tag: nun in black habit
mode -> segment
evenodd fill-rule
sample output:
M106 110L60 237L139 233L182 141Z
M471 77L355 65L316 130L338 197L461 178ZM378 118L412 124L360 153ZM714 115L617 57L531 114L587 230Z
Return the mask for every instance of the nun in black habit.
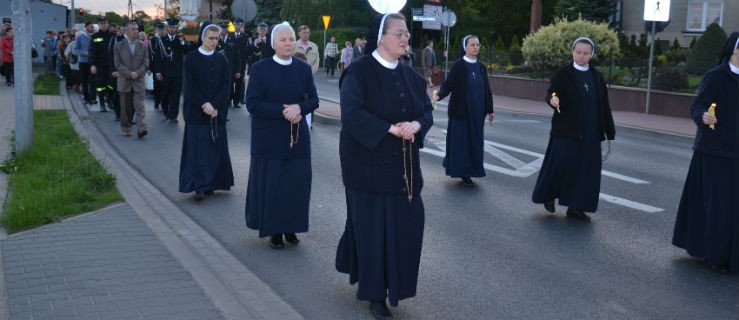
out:
M595 43L591 38L581 37L573 41L572 48L573 63L557 69L550 80L550 86L545 100L553 110L550 138L541 169L533 192L532 199L534 203L543 203L547 212L555 212L554 200L559 198L559 205L568 206L567 217L588 222L591 218L584 212L596 212L598 204L602 163L600 144L604 139L613 140L615 136L615 128L609 103L607 89L603 76L589 62L595 52Z
M739 32L732 32L724 47L719 64L705 74L691 108L692 117L697 126L692 158L678 209L672 243L676 246L684 249L692 256L704 259L715 271L739 273Z
M246 97L246 107L251 115L251 158L246 199L245 213L246 227L259 230L259 237L270 236L269 246L274 249L284 249L283 233L285 241L294 244L299 242L296 233L308 232L309 222L309 205L312 179L310 137L304 116L318 108L318 98L310 66L301 60L292 58L295 51L295 33L289 23L285 22L274 26L270 38L270 44L275 51L273 57L257 61L251 69Z
M419 151L425 136L433 123L431 102L426 92L426 82L413 69L399 62L408 44L410 36L403 14L387 14L374 17L365 55L358 58L343 72L340 81L341 109L340 158L347 205L347 221L337 249L336 266L338 271L349 274L350 284L358 283L357 299L370 301L371 313L379 320L393 317L385 301L396 307L399 300L415 296L424 229L424 208L421 196L423 181L420 168Z
M443 163L447 175L454 178L459 177L465 186L474 186L471 177L482 177L486 175L483 165L484 155L484 122L487 115L491 125L495 117L493 106L492 94L485 65L477 60L480 44L478 37L473 35L468 35L462 39L462 58L456 61L451 68L448 76L438 92L434 91L433 99L437 101L451 94L448 111L448 122L446 140L446 151Z
M185 193L195 191L195 199L199 201L217 190L229 190L234 184L233 175L229 152L226 125L227 106L226 106L230 81L230 69L225 57L215 51L220 31L218 25L206 25L201 36L202 45L197 49L188 53L184 65L184 84L183 117L185 122L179 178L179 191Z

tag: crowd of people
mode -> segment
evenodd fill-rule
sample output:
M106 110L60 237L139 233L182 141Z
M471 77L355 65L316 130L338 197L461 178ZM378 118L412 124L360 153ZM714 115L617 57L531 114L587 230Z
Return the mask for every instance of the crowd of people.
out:
M67 79L67 88L81 93L85 105L99 104L100 113L113 108L123 136L130 137L135 124L137 138L148 136L144 106L147 72L152 75L155 109L161 110L163 120L177 124L181 105L185 124L179 175L179 192L192 193L198 202L215 192L229 190L234 183L226 130L229 109L244 106L251 115L251 155L244 215L246 226L269 238L268 245L274 249L285 249L285 243L299 244L298 234L308 231L312 174L310 138L311 114L320 106L313 75L319 71L320 56L317 45L309 40L311 28L283 23L272 26L259 22L255 36L248 36L241 19L234 20L235 32L229 32L227 24L204 23L197 42L185 40L178 32L179 21L170 18L151 35L143 34L133 21L119 28L100 17L97 33L89 22L82 31L49 32L40 43L47 71ZM366 39L345 42L342 50L333 36L323 52L326 77L335 77L338 67L341 112L340 159L347 209L346 225L336 251L335 269L349 275L350 284L358 283L357 299L368 301L372 315L380 320L393 318L386 301L396 307L399 300L415 296L423 237L425 209L422 198L423 179L419 151L433 122L433 103L449 96L446 154L443 163L448 177L461 179L463 186L474 187L473 177L485 177L483 160L485 119L492 125L495 117L490 83L485 65L477 60L481 44L477 35L462 37L462 57L452 65L442 86L429 97L427 91L437 62L431 41L422 52L422 73L408 65L410 33L404 15L395 13L375 16ZM724 47L719 65L706 74L691 109L697 128L693 157L677 215L673 244L704 260L717 271L739 273L739 205L736 200L739 178L739 32L733 32ZM566 217L587 222L597 209L604 143L614 139L616 131L603 75L589 62L598 50L595 40L583 36L571 42L572 62L554 71L544 100L552 111L550 139L531 200L554 214L556 202L567 207ZM6 24L0 46L6 83L12 86L13 28Z

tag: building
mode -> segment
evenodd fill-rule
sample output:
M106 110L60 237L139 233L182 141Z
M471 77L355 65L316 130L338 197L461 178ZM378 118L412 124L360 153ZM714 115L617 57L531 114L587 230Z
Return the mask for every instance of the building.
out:
M669 24L664 31L657 34L657 38L671 43L676 38L683 47L688 46L694 38L701 36L707 27L713 22L717 22L728 34L734 31L739 31L739 0L671 0ZM620 0L617 6L621 19L620 23L621 29L625 35L630 36L634 34L638 35L645 32L644 15L644 0Z
M39 56L33 62L43 62L41 55L40 41L45 37L45 32L50 29L57 31L66 28L67 22L67 7L63 5L55 4L48 1L36 0L30 0L31 17L32 21L31 32L31 36L39 51ZM0 0L0 19L2 23L7 22L12 23L11 0Z

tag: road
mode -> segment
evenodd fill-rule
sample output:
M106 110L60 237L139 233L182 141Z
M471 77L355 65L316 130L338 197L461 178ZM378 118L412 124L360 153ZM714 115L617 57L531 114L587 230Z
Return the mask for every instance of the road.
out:
M610 158L604 162L600 205L590 224L564 218L562 206L554 216L529 200L547 143L548 117L498 111L495 126L485 128L487 177L476 180L476 188L463 187L457 180L446 177L442 165L446 119L443 105L434 113L435 125L429 133L421 160L425 183L422 195L426 209L425 235L417 297L403 301L393 311L398 319L733 319L739 309L739 285L736 277L715 273L670 244L675 214L691 154L692 139L618 127ZM120 130L111 113L92 112L92 116L110 143L165 195L205 229L307 319L370 319L366 304L356 301L356 288L348 284L348 276L334 271L335 250L345 223L345 203L338 156L339 124L315 123L312 133L313 181L311 197L310 232L302 235L300 244L281 251L269 250L266 240L244 226L244 208L249 161L250 121L246 109L231 109L227 131L236 187L197 204L190 195L177 192L179 163L184 123L172 124L160 121L160 113L152 109L153 102L147 97L147 116L150 134L143 140L120 137ZM316 82L321 98L338 100L337 80L325 80L320 72Z

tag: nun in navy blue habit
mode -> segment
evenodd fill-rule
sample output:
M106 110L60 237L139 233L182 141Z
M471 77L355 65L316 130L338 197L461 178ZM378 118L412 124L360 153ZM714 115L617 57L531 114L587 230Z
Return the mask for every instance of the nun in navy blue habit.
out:
M482 177L486 175L483 166L484 121L487 115L491 123L495 118L493 106L492 94L485 65L477 60L480 44L478 37L473 35L468 35L462 39L463 51L463 57L453 64L446 79L438 92L434 92L433 98L438 101L451 93L450 103L448 109L448 122L446 140L446 151L443 163L447 175L453 178L461 178L463 183L467 186L474 186L471 177Z
M310 136L304 116L318 108L318 98L310 66L306 63L292 57L295 50L295 32L288 23L275 25L270 37L270 43L275 52L271 58L259 60L251 69L246 97L246 107L251 115L251 158L246 199L245 216L247 228L259 230L259 237L270 236L269 246L274 249L284 249L283 234L286 241L293 244L299 243L296 233L307 232L309 223L309 204L312 178Z
M234 184L233 175L229 152L226 127L227 101L230 79L230 69L225 57L215 51L220 31L218 25L206 25L201 35L202 45L197 49L188 53L184 65L184 84L183 117L185 122L179 178L179 191L184 193L195 192L195 199L199 201L217 190L229 190Z
M672 243L676 246L684 249L692 256L704 259L713 269L723 272L739 273L739 32L732 32L724 47L719 64L705 74L691 108L692 117L697 126L692 158L678 209ZM711 105L715 106L713 113L709 112Z
M567 217L590 222L590 217L584 212L596 212L598 204L602 163L600 145L604 139L613 140L615 136L615 128L609 103L607 89L603 76L589 62L595 52L595 43L591 38L581 37L573 41L572 48L573 63L557 69L550 80L550 86L545 100L553 110L550 138L541 169L533 192L532 199L534 203L543 203L547 211L555 213L555 199L559 199L559 205L568 206Z
M339 272L347 273L351 284L358 283L357 296L359 300L369 301L372 314L377 318L384 319L392 316L386 304L386 299L395 307L399 300L415 296L422 245L424 224L424 209L421 193L423 183L418 152L425 136L433 123L431 102L426 92L426 82L413 69L399 62L411 37L402 14L388 14L375 17L371 26L365 55L357 58L342 74L340 81L340 100L342 126L340 134L340 159L347 206L347 218L344 232L337 248L336 267Z

